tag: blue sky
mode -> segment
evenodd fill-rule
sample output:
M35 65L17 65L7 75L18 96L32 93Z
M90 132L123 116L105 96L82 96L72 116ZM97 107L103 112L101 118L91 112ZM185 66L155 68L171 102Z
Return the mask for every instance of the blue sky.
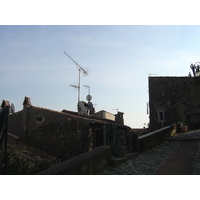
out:
M73 84L78 84L78 71L73 62L62 52L66 51L80 66L89 71L89 75L81 78L81 96L81 100L86 101L87 89L82 86L88 84L91 88L92 102L96 104L96 111L105 110L114 114L116 113L116 109L124 113L125 124L131 127L143 127L149 120L146 112L148 99L148 74L156 74L160 76L187 76L190 71L190 64L200 61L199 51L200 41L200 26L181 26L139 25L93 26L95 25L88 26L84 25L76 26L68 25L58 26L4 26L0 25L0 100L8 100L15 105L16 111L21 110L24 97L27 96L31 98L32 105L60 111L64 109L76 111L78 91L68 85Z

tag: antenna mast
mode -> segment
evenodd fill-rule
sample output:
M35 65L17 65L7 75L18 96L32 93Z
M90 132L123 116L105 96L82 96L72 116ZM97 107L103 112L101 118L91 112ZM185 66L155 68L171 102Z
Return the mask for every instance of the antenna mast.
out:
M84 74L85 76L88 75L88 72L81 67L78 63L65 52L63 53L70 58L76 65L77 70L78 68L79 74L79 79L78 86L70 85L70 86L78 88L78 103L80 100L80 72Z
M87 88L88 88L88 95L90 95L90 86L86 85L82 85Z
M116 110L118 114L119 109L117 107L116 109L112 109L112 110Z

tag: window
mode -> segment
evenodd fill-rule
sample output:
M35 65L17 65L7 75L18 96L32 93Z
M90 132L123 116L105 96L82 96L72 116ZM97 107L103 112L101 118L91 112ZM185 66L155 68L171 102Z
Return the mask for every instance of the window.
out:
M164 111L159 111L158 114L158 120L160 121L164 121Z
M37 122L43 122L44 120L44 118L43 117L39 117L37 116L35 120Z

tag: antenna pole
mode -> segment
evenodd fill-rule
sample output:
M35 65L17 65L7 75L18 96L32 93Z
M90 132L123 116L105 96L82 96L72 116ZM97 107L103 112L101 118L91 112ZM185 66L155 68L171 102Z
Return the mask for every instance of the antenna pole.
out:
M88 72L81 67L78 63L65 52L63 53L68 57L76 64L76 68L79 70L79 74L78 87L78 103L80 100L80 73L83 73L84 75L88 75Z
M79 76L78 89L78 103L80 100L80 68L79 70Z
M79 75L78 88L78 103L80 100L80 69L78 69L79 71ZM80 121L78 116L77 123L77 133L79 133L79 127ZM80 112L78 112L78 115L80 115Z
M87 88L88 88L88 95L90 95L90 86L86 85L82 85Z
M88 72L81 67L78 63L65 52L64 53L75 63L78 70L82 70L81 71L84 75L88 75Z
M80 73L83 73L84 75L88 75L88 72L81 67L78 63L65 52L64 52L66 55L67 56L76 64L76 67L79 71L79 75L78 79L79 77L78 84L78 103L80 100ZM79 131L79 118L78 116L77 126L77 134ZM78 111L78 115L80 114ZM72 85L71 85L71 86L75 87Z

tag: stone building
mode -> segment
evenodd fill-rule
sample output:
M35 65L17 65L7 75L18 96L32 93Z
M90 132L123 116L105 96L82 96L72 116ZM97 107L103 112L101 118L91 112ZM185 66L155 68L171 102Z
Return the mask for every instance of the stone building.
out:
M171 125L172 123L176 123L180 122L184 125L186 125L190 128L200 128L200 77L193 77L149 77L149 107L150 111L149 115L150 121L150 129L155 130L165 126Z
M113 114L108 112L104 110L101 110L101 111L94 113L93 116L100 117L101 118L108 119L114 121L115 121L115 115L113 115Z
M124 121L123 117L124 113L118 111L118 113L114 115L114 114L108 112L103 110L100 111L93 114L92 113L92 117L94 117L101 118L113 121L117 123L122 124L124 125Z
M82 116L75 112L64 110L62 112L54 111L49 109L37 107L32 105L29 97L25 97L23 104L23 110L17 112L13 114L9 115L8 122L8 132L14 135L19 138L19 140L23 142L55 157L59 157L70 149L70 151L75 157L75 153L79 152L82 153L93 149L99 146L110 146L113 156L121 157L125 156L127 150L126 145L126 138L129 131L130 127L126 126L121 123L122 120L118 122L112 120L99 117L89 116ZM120 118L124 117L121 113ZM61 159L64 160L65 158Z

